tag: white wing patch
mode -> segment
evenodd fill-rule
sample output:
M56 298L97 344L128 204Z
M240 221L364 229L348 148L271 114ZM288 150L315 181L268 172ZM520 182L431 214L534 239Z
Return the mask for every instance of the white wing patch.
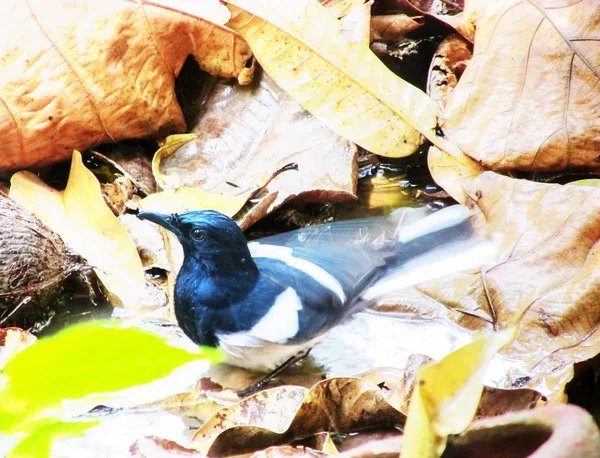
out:
M346 297L341 284L338 280L326 271L317 265L309 261L300 258L294 257L292 248L273 245L268 245L257 242L251 242L248 246L253 257L265 257L278 259L290 266L307 274L323 286L330 290L339 297L342 303L346 303Z
M298 311L302 309L302 303L296 292L293 288L288 288L277 297L275 303L269 311L249 332L249 334L261 339L277 343L284 343L298 334L299 326L299 322Z

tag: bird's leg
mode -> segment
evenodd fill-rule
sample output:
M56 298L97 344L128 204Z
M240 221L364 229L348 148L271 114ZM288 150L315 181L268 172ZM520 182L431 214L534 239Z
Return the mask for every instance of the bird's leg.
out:
M299 353L291 357L272 372L257 382L253 385L245 389L237 391L238 396L242 397L246 397L256 393L266 386L285 371L289 367L302 360L308 356L312 348Z

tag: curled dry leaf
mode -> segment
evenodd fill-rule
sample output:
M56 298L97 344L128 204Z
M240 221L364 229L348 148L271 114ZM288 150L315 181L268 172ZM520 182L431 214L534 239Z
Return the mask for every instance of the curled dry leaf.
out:
M458 456L467 458L484 457L488 458L517 457L540 458L590 458L600 456L600 433L592 417L584 410L573 405L551 405L528 411L508 414L494 418L476 421L463 433L450 439L448 446L448 456Z
M158 137L185 129L185 122L175 96L174 81L188 55L193 55L205 71L226 77L235 77L247 71L245 64L252 52L238 34L222 26L230 14L218 1L202 0L201 18L143 2L114 0L99 2L91 0L79 1L77 5L65 0L7 0L0 3L0 130L3 140L0 150L0 171L47 164L68 158L74 148L82 150L97 144L129 138Z
M467 154L488 168L504 171L511 170L548 171L579 167L598 168L600 117L600 55L597 51L597 44L600 37L600 11L595 0L572 1L562 0L547 5L519 0L484 2L474 1L467 2L468 17L474 18L476 29L474 55L448 103L445 113L444 132Z
M135 309L139 304L145 287L145 281L141 262L134 244L126 229L113 214L104 201L100 189L100 185L92 173L83 166L80 152L74 151L68 183L64 191L58 191L46 185L35 175L29 172L19 172L13 175L11 183L10 197L25 206L56 232L78 253L86 259L93 267L115 304Z
M336 132L374 153L394 157L411 155L421 143L421 134L436 144L437 107L424 93L397 77L372 53L367 40L349 42L339 20L316 0L302 0L289 3L273 2L266 0L231 0L226 3L232 12L232 18L228 25L242 35L248 42L261 65L277 83L305 108ZM370 12L362 6L358 6L366 15Z
M197 449L211 456L221 456L258 450L323 431L351 432L371 426L403 424L405 417L386 402L379 387L362 379L343 378L323 380L310 390L300 387L286 386L265 391L243 400L238 404L221 409L194 434L193 441Z
M97 281L89 265L66 245L60 237L35 216L11 199L0 196L0 326L4 327L16 325L23 328L29 328L47 321L56 308L56 300L65 281L72 276L79 283L90 285Z
M287 96L268 76L264 75L256 87L230 86L221 81L216 84L206 99L205 109L193 130L198 137L177 150L174 154L162 158L159 166L161 175L177 177L179 186L196 189L190 195L198 195L220 205L225 204L224 210L231 215L236 213L252 193L267 183L268 194L260 200L266 202L253 217L255 221L268 212L295 197L318 202L337 201L355 198L357 174L356 165L357 146L338 136ZM291 163L298 169L279 172Z

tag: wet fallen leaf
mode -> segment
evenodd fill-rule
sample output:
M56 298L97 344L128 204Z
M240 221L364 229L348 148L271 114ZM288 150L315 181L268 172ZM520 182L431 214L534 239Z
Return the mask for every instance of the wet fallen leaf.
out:
M573 2L564 0L548 5L518 0L490 2L467 1L465 13L468 20L474 20L476 30L473 57L449 100L445 113L444 133L468 155L488 168L504 171L511 170L546 171L579 167L598 168L598 152L600 141L597 132L600 127L600 92L599 75L600 55L595 48L600 30L600 12L594 0Z
M496 352L514 338L515 329L508 329L477 340L453 352L438 362L425 365L419 371L417 384L413 392L403 439L402 456L406 458L432 458L441 456L446 446L448 435L461 433L472 421L481 397L484 375Z
M160 161L160 175L175 176L181 187L194 188L198 191L185 191L202 199L233 215L254 192L266 184L268 193L260 200L267 204L255 209L253 222L294 197L321 202L354 199L356 188L356 146L338 136L288 97L268 76L264 75L256 87L231 86L219 80L207 97L204 111L193 130L199 138L188 143ZM293 162L298 169L277 173ZM177 205L177 201L169 200L173 206Z
M98 182L92 173L83 166L80 152L74 151L68 183L65 191L58 191L46 185L35 175L29 172L19 172L13 175L11 183L10 197L26 207L57 233L78 253L86 259L94 268L115 304L130 308L137 308L144 290L145 282L141 261L129 234L104 202Z
M4 140L0 148L0 170L4 171L47 164L69 158L74 148L82 150L97 144L129 138L158 137L185 129L185 123L174 93L174 81L188 55L193 55L205 71L227 77L233 77L252 71L244 66L252 54L247 45L236 33L221 25L229 18L229 13L218 1L202 0L202 7L193 9L200 18L174 11L180 2L164 2L169 8L157 6L155 2L124 2L119 0L70 2L61 0L41 1L7 0L0 4L1 31L0 36L0 97L3 101L0 110L0 131Z
M410 155L421 143L421 134L436 144L437 107L425 94L397 77L370 51L367 40L349 42L340 21L327 9L314 0L302 0L287 4L267 1L232 0L227 2L232 14L229 26L241 34L248 42L261 65L277 83L305 108L336 132L374 153L394 157ZM368 9L358 6L366 15Z
M329 379L319 383L309 390L305 388L289 386L267 390L245 399L238 404L221 409L196 432L193 438L194 446L199 450L212 456L221 456L258 450L323 431L352 432L369 426L402 424L405 417L386 402L377 386L361 379Z
M64 284L70 277L93 295L97 289L97 279L88 264L68 247L58 235L25 208L11 199L0 196L0 326L18 326L24 328L40 328L57 311L57 299Z

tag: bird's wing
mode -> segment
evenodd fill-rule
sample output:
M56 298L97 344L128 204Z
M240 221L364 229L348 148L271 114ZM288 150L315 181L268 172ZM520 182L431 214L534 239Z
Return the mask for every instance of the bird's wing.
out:
M356 294L356 286L364 282L370 273L385 263L384 259L390 255L399 230L410 222L421 220L428 212L424 209L403 209L388 216L336 222L310 227L256 240L248 244L253 258L275 258L301 269L308 269L309 273L331 285L332 281L327 278L327 273L340 284L346 298Z

